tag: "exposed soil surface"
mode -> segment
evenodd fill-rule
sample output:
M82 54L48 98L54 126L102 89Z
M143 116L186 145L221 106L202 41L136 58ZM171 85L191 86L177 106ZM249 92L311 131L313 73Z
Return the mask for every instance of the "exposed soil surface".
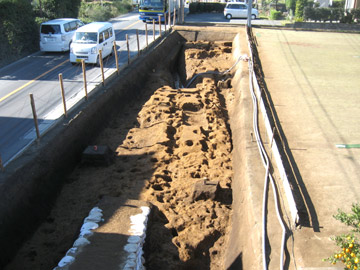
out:
M180 77L184 84L196 74L208 71L224 71L231 67L231 43L196 42L186 44L178 65L180 76L176 76L168 70L154 70L148 82L144 87L143 95L128 105L119 104L119 115L109 121L108 127L100 133L94 144L99 145L108 145L115 153L114 161L108 166L94 166L82 163L68 178L66 184L61 191L50 215L33 236L21 249L14 260L6 269L53 269L72 245L78 234L84 218L89 212L104 196L119 197L149 201L154 205L154 217L149 226L145 248L147 269L223 269L223 256L231 210L232 196L231 187L233 174L231 153L232 149L231 133L228 122L228 112L233 101L233 94L231 86L231 75L224 76L209 74L199 78L188 88L175 88L174 77ZM216 187L205 192L200 191L210 186Z

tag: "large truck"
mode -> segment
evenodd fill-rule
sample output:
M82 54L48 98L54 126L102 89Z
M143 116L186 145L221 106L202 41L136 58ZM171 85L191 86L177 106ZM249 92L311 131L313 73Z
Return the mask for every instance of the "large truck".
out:
M139 5L139 19L143 21L144 22L151 21L155 20L157 22L159 19L159 15L161 21L164 22L166 17L166 19L168 19L169 13L169 11L172 16L175 7L178 10L179 7L178 0L140 0Z

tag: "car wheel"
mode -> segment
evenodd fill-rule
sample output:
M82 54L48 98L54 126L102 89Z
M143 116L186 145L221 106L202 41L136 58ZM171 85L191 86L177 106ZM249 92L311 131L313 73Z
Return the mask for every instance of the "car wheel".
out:
M72 65L76 65L76 62L71 62Z
M226 17L226 19L230 20L232 17L232 15L231 14L227 14Z
M254 14L252 14L251 17L252 20L255 20L256 19L256 15Z

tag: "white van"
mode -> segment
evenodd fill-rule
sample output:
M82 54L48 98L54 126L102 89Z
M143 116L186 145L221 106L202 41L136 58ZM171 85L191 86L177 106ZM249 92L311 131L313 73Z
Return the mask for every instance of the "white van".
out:
M79 63L83 60L87 63L90 63L99 65L99 50L102 49L102 59L109 55L113 53L113 43L115 40L115 33L112 24L107 22L93 22L82 27L77 30L74 35L70 50L70 61L72 64Z
M51 20L41 24L40 29L40 50L43 52L62 52L70 50L70 44L72 40L73 35L78 28L84 25L80 20L72 18L63 18L59 19Z

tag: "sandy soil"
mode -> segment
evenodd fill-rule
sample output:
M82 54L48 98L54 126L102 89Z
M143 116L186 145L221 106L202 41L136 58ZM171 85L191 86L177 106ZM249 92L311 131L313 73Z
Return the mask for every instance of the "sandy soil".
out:
M6 269L52 269L72 245L79 232L83 220L91 209L105 196L120 197L150 201L155 207L154 220L149 226L146 242L146 269L223 269L223 256L231 210L232 195L231 186L233 173L231 152L232 148L231 132L228 122L228 112L233 101L233 94L231 86L231 75L206 75L196 80L190 88L176 88L173 81L174 75L168 70L153 70L153 74L144 88L144 95L125 106L119 103L119 115L109 121L108 127L100 133L94 144L107 145L115 152L114 162L107 167L82 164L69 176L64 187L58 197L51 213L30 240L26 243ZM183 57L179 62L180 78L188 80L198 73L209 71L224 71L231 66L231 43L219 43L197 42L185 44ZM198 196L198 186L204 183L219 184L216 193Z

